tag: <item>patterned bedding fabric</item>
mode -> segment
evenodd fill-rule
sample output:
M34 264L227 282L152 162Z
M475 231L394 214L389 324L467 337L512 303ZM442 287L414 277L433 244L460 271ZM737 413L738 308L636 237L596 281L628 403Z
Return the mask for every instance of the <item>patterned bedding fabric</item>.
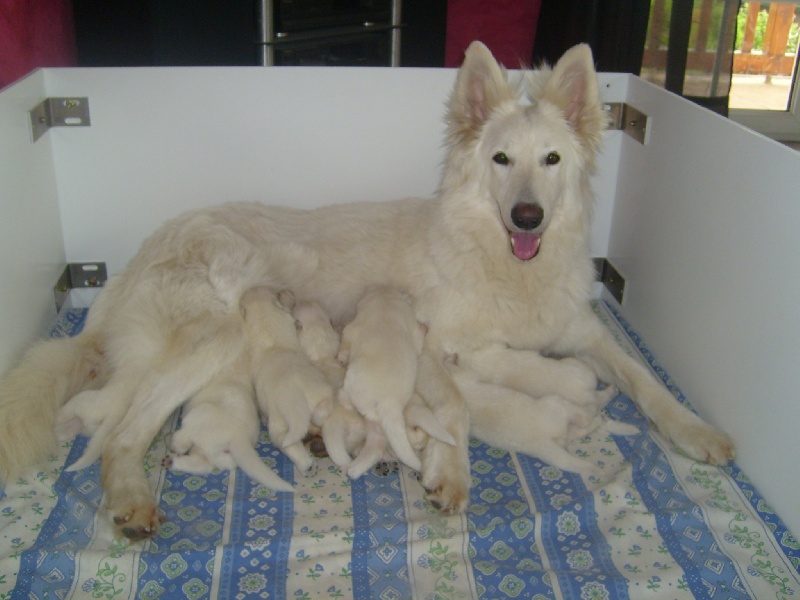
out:
M273 494L238 472L197 476L162 470L164 436L179 420L175 416L154 444L145 462L150 481L169 520L154 540L128 545L114 541L103 513L98 465L77 473L62 472L85 448L85 438L64 445L48 461L0 492L0 598L156 598L293 599L332 598L428 599L461 598L565 598L586 600L608 598L800 598L800 546L735 465L717 469L677 455L649 426L627 398L619 395L606 409L613 418L640 426L641 436L612 437L601 428L569 449L602 465L602 479L588 479L558 470L531 457L510 453L473 440L470 446L473 482L470 510L464 515L444 517L427 504L413 471L373 472L351 482L327 459L321 460L315 477L296 477L291 464L262 434L258 451L285 479L296 482L296 495ZM680 393L623 319L604 303L594 308L624 347L650 365L676 394ZM60 319L55 335L75 334L86 315L77 311Z

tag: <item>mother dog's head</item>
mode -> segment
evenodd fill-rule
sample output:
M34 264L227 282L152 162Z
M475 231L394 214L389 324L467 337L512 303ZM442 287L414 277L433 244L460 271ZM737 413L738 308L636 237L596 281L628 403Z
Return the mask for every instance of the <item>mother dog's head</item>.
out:
M509 83L507 74L483 44L474 41L468 49L449 102L447 116L449 152L442 182L442 193L454 192L490 212L498 228L507 235L511 250L518 260L527 261L537 256L548 228L560 221L587 220L589 192L588 179L607 118L601 107L591 51L585 44L572 48L551 68L546 66L525 74L530 104L521 104L517 87Z

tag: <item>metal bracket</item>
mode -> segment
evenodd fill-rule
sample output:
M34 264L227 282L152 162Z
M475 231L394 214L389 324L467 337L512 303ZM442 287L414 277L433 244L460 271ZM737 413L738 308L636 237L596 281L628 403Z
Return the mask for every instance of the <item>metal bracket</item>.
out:
M610 294L614 297L617 302L621 304L623 298L625 286L625 279L609 261L605 258L593 258L597 280L603 284Z
M105 262L90 262L86 263L68 263L58 280L54 288L54 294L57 313L61 308L65 302L70 290L78 288L92 288L103 287L107 279L107 268Z
M620 102L614 103L604 103L603 108L609 115L611 119L609 130L620 130L626 133L643 145L646 143L646 135L649 117L637 109L628 104Z
M82 126L90 126L90 119L88 97L59 97L57 98L47 98L29 112L31 125L32 141L35 142L52 127L61 126L71 127Z

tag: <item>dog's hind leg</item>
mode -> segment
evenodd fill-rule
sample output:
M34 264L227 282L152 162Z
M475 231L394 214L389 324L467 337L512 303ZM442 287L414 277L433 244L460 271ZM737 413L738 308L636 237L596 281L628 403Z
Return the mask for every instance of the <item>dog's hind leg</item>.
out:
M131 540L143 539L153 535L162 521L162 517L155 502L142 467L143 460L149 446L172 412L205 385L221 370L240 357L242 348L241 321L237 318L229 318L197 328L198 335L190 329L199 322L190 323L183 332L183 338L164 346L167 350L161 355L152 358L152 367L148 370L137 369L126 377L133 381L138 381L130 406L122 419L106 440L102 454L102 479L106 494L106 506L120 533Z

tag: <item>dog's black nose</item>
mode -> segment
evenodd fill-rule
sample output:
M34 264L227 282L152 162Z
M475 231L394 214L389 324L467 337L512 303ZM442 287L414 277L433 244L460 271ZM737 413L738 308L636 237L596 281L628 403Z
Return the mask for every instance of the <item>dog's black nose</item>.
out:
M543 220L544 216L544 212L541 206L537 204L525 203L515 205L511 212L511 217L513 224L523 230L532 230L539 226Z

